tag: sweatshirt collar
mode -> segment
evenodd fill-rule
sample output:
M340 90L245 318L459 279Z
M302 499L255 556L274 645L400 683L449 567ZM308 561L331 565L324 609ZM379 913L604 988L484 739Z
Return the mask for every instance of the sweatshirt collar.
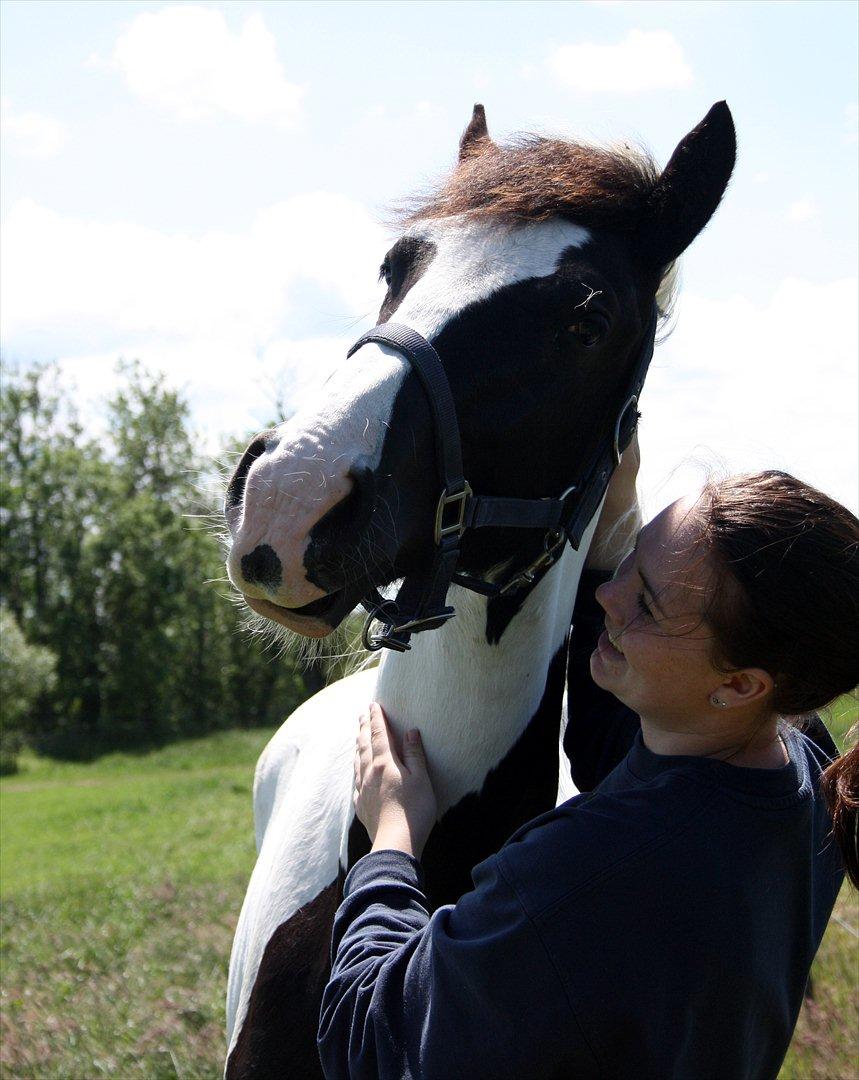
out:
M697 771L719 785L750 795L767 799L800 794L809 781L807 767L798 734L787 726L782 726L780 732L790 759L788 763L777 769L748 768L705 757L655 754L646 747L639 728L627 759L627 766L634 776L643 781L650 781L665 773L679 769Z

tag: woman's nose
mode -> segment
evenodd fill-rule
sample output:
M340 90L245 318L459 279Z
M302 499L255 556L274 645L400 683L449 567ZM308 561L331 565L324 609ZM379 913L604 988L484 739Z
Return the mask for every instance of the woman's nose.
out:
M618 611L623 591L623 585L619 578L615 577L598 587L595 593L596 600L609 616Z

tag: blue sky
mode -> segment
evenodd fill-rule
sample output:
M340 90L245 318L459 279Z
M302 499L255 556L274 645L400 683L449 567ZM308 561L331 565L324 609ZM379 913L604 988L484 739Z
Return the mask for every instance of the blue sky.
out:
M277 387L290 399L311 392L379 302L375 273L389 236L379 222L387 204L444 174L474 101L483 101L496 138L521 130L645 142L661 162L715 100L728 99L738 130L740 154L733 182L715 220L685 257L677 330L658 353L644 402L645 493L651 511L700 478L700 462L736 468L787 467L857 506L857 5L851 2L771 3L494 3L91 3L5 0L2 6L2 347L11 360L60 359L93 426L117 356L137 356L188 390L203 442L215 449L224 432L242 432L266 421Z

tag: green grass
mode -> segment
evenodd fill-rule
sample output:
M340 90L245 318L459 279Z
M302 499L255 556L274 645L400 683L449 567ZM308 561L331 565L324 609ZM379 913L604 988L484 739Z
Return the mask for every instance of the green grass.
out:
M2 1032L0 1062L3 1077L220 1077L224 1051L224 995L231 938L254 859L250 803L253 766L271 731L234 731L176 744L145 755L113 754L87 765L59 763L24 755L21 774L0 784L0 895L2 899Z
M232 731L179 743L143 755L113 754L84 765L54 762L25 753L19 774L0 783L0 897L2 901L2 963L0 1067L3 1077L114 1078L221 1077L224 1048L224 993L232 934L254 859L250 802L253 766L271 731ZM857 894L845 889L814 967L814 999L804 1010L782 1077L786 1080L853 1080L859 1073L857 994L859 943L846 927L859 928ZM830 728L841 742L856 712L855 702L844 701L830 717Z
M812 969L812 996L803 1006L791 1047L778 1080L855 1080L859 1075L859 894L845 882ZM856 697L848 694L840 700L823 716L842 753L848 748L848 732L859 716Z

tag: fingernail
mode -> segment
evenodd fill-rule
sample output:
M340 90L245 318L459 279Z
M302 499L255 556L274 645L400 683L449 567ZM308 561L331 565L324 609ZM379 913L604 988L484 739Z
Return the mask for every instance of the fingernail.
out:
M416 744L420 741L420 734L418 729L410 729L407 733L407 739L409 743Z

